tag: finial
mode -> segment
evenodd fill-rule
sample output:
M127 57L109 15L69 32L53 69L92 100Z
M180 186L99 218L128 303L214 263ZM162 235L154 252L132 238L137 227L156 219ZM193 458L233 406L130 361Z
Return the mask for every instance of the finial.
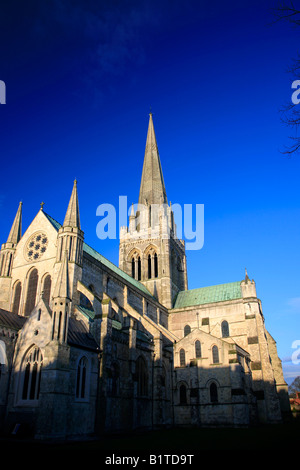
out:
M245 267L245 281L248 282L246 281L250 280L248 276L247 270Z
M43 211L43 207L45 203L43 202L41 202L40 205L41 208L39 209Z
M149 115L152 115L152 108L150 104L150 111Z

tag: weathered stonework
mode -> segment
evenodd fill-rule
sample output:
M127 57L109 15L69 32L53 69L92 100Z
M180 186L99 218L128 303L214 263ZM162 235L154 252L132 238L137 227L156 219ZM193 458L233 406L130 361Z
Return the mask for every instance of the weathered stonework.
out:
M37 438L65 438L71 436L85 436L99 432L179 426L246 426L259 422L280 422L289 409L287 390L275 342L266 329L261 303L256 294L255 282L247 276L240 282L188 290L185 244L177 238L173 210L167 199L151 114L150 116L138 209L132 208L128 227L123 227L120 235L119 268L85 243L80 223L77 189L75 182L63 224L57 222L41 208L23 235L21 231L22 207L21 203L8 238L0 253L0 425L3 432L25 429Z

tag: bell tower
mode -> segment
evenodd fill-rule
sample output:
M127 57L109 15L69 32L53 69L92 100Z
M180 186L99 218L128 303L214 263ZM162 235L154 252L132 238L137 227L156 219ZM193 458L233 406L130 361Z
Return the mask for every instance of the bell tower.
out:
M129 227L122 227L120 234L119 259L119 267L134 278L144 284L155 298L168 308L172 308L174 299L179 291L187 289L187 276L185 246L184 241L177 238L176 233L176 226L171 204L168 203L159 153L154 129L152 112L150 113L139 197L136 209L132 206L129 221Z

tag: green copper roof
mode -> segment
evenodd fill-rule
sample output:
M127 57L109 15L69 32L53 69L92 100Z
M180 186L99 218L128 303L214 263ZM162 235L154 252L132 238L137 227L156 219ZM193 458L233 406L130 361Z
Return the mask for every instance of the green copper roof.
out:
M135 287L148 295L152 297L148 289L141 283L133 278L115 265L91 247L85 243L83 243L83 251L88 254L96 260L100 261L103 265L107 267ZM57 231L58 231L61 226L57 221L43 211L43 212L46 217Z
M140 290L149 295L152 297L152 296L146 287L141 283L133 278L118 267L104 257L95 250L85 243L83 245L83 250L95 259L99 261L118 275Z
M240 285L240 281L235 282L217 285L179 292L176 299L175 304L173 308L180 308L193 306L216 302L220 302L230 300L242 298L241 288Z

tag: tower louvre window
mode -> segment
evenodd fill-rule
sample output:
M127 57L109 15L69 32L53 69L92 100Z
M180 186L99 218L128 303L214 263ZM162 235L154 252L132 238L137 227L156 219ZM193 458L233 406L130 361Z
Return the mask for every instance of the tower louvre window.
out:
M151 279L151 256L149 253L148 258L148 279Z
M158 276L158 260L157 253L155 253L154 256L154 277L157 278Z
M132 267L131 265L132 273L132 277L135 278L135 260L136 259L132 258L131 263Z
M138 279L140 282L141 278L141 259L139 256L137 261L138 265Z

